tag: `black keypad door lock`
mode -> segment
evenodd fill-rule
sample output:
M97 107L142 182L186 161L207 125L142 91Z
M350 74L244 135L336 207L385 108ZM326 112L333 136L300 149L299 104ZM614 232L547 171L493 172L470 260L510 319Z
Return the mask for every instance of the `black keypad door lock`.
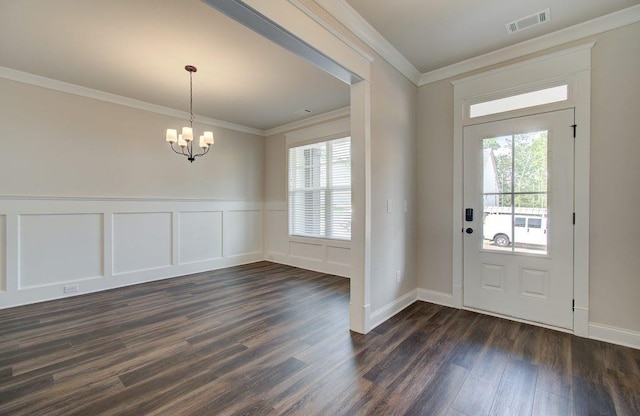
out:
M465 211L465 221L469 222L473 221L473 209L471 208L467 208Z

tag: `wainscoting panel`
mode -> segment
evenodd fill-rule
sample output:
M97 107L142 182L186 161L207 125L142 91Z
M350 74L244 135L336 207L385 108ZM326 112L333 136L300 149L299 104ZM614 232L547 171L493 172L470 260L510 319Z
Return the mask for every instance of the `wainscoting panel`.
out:
M113 215L113 269L114 275L155 269L172 266L172 212L157 212L155 213L118 213Z
M262 210L256 210L252 211L248 210L238 211L232 210L225 213L224 225L226 242L225 242L227 249L225 254L228 256L236 256L254 253L262 252L262 219L263 215Z
M327 262L338 265L346 266L350 266L351 259L350 258L350 249L343 247L338 247L327 245L326 251L327 257Z
M293 257L309 260L318 261L323 261L324 259L325 246L323 244L313 243L309 243L294 241L289 241L289 254Z
M267 252L283 255L288 252L289 239L288 238L288 227L287 214L286 210L271 210L267 209L266 214L266 248Z
M186 264L218 259L222 257L222 250L223 246L222 239L223 235L222 222L222 211L214 212L180 212L179 230L180 240L179 264Z
M50 285L58 283L103 276L103 215L94 213L73 213L69 214L39 215L19 215L19 267L20 273L18 285L21 288Z
M263 203L246 201L189 200L185 199L27 197L0 197L0 308L4 308L92 292L264 260L263 243Z
M351 272L350 241L346 241L288 236L287 201L273 201L267 203L265 208L266 230L265 242L266 252L266 259L284 264L345 277L349 277Z
M6 242L6 215L0 215L0 292L5 292L7 287L6 282L6 250L5 246Z

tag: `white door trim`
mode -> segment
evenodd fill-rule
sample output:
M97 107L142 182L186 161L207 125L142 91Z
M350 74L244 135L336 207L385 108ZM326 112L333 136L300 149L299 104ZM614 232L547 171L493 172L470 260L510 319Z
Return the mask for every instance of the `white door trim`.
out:
M575 161L574 204L576 219L574 230L574 297L575 301L574 320L574 334L581 336L588 337L589 285L589 206L591 75L591 50L595 44L594 42L559 51L454 81L454 143L453 180L454 184L453 203L453 282L452 286L453 306L459 308L463 307L463 172L463 128L465 124L471 124L465 117L467 104L481 96L494 96L517 89L565 78L570 83L570 99L566 103L566 108L575 108L577 131L574 154ZM544 111L544 107L536 107L531 113ZM510 118L513 114L505 113L503 118Z

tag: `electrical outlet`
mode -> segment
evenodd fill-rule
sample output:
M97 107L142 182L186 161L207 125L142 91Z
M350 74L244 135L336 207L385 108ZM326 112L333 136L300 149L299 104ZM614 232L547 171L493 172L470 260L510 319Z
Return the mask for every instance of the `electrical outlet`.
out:
M401 283L402 277L401 275L401 271L397 270L399 271L396 271L396 283L399 284Z
M79 291L79 285L77 284L72 284L70 285L65 285L63 289L63 292L66 293L75 293Z
M408 212L408 201L406 200L404 200L404 211L405 213Z
M391 213L392 211L392 201L393 200L389 199L387 201L387 213Z

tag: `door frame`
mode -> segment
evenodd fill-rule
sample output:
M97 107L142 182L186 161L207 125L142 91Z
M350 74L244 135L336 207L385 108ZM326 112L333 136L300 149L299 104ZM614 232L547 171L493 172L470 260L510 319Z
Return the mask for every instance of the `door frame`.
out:
M465 126L463 139L464 187L463 197L465 212L470 208L478 214L464 222L465 231L463 239L463 307L476 312L516 317L524 322L530 322L572 333L574 324L572 306L574 284L573 267L573 226L572 222L574 177L574 147L571 126L575 117L574 108L571 108ZM517 243L519 234L528 228L513 227L519 217L528 224L533 217L525 218L535 212L528 209L520 212L517 202L517 177L511 176L512 185L509 189L486 188L486 156L485 140L499 138L503 145L511 146L511 162L507 168L510 175L518 175L518 135L545 131L545 166L548 177L542 188L520 189L520 191L543 192L546 197L545 214L537 216L540 236L544 236L545 249L541 251L521 250ZM499 192L510 196L510 202L499 206L508 208L512 215L486 216L487 203L493 206L497 201L489 202L484 198L485 192ZM505 232L512 243L500 248L487 244L486 238L492 239L498 232ZM527 282L533 283L525 276L533 276L525 271L543 274L540 291L527 292ZM496 220L493 228L489 219ZM468 235L469 226L475 231ZM503 152L496 151L496 157Z
M574 334L588 337L589 309L589 190L590 166L591 50L596 42L592 42L555 52L453 81L454 97L453 224L452 230L453 250L453 260L452 307L463 308L463 190L463 128L468 125L554 110L574 108L575 112L576 135L574 149L574 209L575 215L574 238ZM545 88L565 82L569 89L568 101L507 112L497 115L481 117L472 120L467 116L469 105L475 103Z

